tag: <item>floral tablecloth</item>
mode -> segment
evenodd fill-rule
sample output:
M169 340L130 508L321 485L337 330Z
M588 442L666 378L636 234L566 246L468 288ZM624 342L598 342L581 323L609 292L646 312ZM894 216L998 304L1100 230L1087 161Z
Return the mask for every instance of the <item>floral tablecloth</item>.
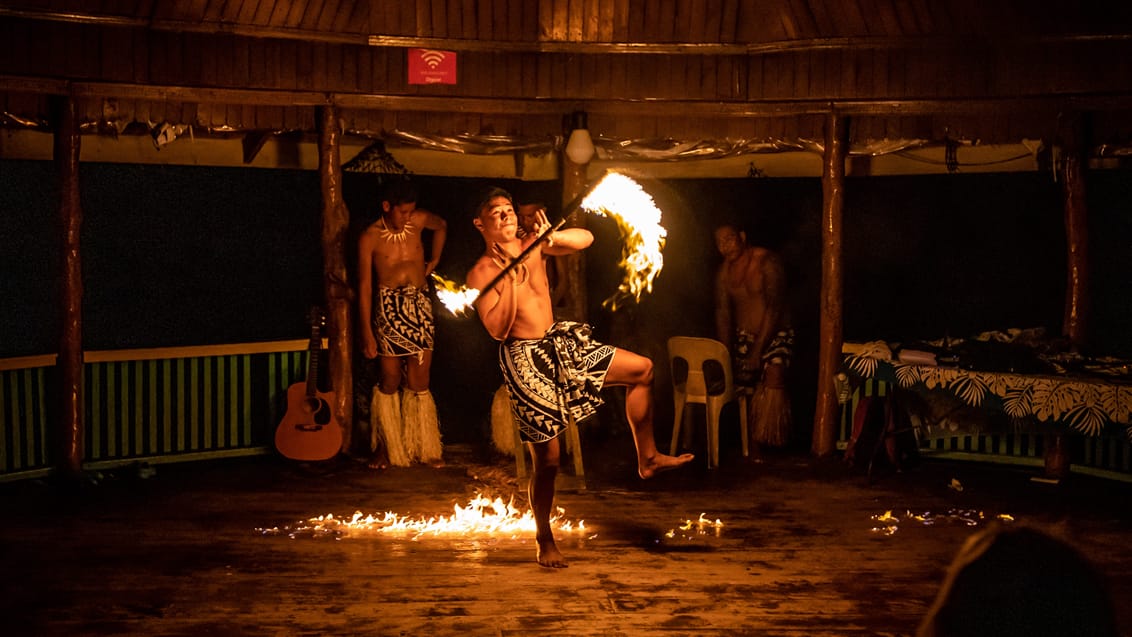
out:
M1100 435L1108 423L1123 427L1126 435L1132 441L1132 384L1099 378L976 371L948 366L908 364L893 359L887 346L867 344L854 348L855 353L845 354L844 365L846 370L863 378L878 378L895 383L902 388L911 389L917 387L947 390L972 407L982 407L992 398L997 399L1005 413L1014 418L1032 417L1041 422L1065 425L1085 435Z

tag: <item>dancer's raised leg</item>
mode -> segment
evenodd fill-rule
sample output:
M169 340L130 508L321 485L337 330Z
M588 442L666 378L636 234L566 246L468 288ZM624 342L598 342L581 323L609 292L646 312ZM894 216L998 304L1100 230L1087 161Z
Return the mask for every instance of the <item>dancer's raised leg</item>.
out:
M627 387L626 400L626 414L633 436L638 458L639 475L647 480L657 473L676 468L690 462L694 457L691 453L674 456L661 453L656 446L653 428L653 362L644 356L618 348L605 377L605 386L623 386Z

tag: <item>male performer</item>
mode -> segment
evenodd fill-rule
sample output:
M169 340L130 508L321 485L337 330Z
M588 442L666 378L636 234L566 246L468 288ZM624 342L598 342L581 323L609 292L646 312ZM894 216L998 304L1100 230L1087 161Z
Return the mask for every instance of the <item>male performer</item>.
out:
M690 454L675 457L659 453L653 435L651 386L653 378L652 361L637 354L593 341L587 325L566 321L554 322L543 253L553 255L567 254L587 248L594 240L590 231L578 227L552 232L497 284L484 290L525 249L551 228L544 211L537 212L537 230L519 239L517 220L510 193L493 188L477 209L474 224L484 238L486 249L467 276L468 287L483 290L475 305L481 321L491 336L500 342L499 359L522 440L526 442L534 465L528 493L537 528L537 560L541 566L559 568L568 565L555 543L549 520L553 507L560 450L559 436L571 418L578 422L594 414L602 401L599 392L605 386L626 386L627 416L636 445L639 476L647 479L659 472L677 467L693 460Z
M715 230L715 244L723 259L716 277L716 323L718 340L728 345L733 357L736 383L755 389L750 398L751 438L756 445L781 446L787 444L791 425L791 413L786 384L786 373L792 354L794 336L785 297L785 274L780 258L769 249L748 245L746 233L733 224L723 224Z
M523 449L515 449L515 422L511 411L509 395L504 383L493 398L492 409L492 440L496 449L508 454L525 453ZM519 239L525 239L530 235L536 235L539 230L539 219L538 215L541 211L545 219L546 205L538 200L525 203L519 203L515 209L518 227L515 233ZM555 311L566 290L565 286L558 285L557 266L556 260L543 251L544 260L552 303L552 311Z
M442 448L435 404L429 389L429 374L433 354L434 328L431 300L426 293L426 279L439 262L446 238L446 221L436 214L416 208L416 194L410 182L398 180L390 184L383 196L381 217L364 231L358 240L358 306L363 355L368 359L380 358L380 381L372 398L370 444L373 455L370 466L379 469L389 465L406 466L417 461L437 466L442 465ZM426 263L422 235L424 229L432 232L431 249Z

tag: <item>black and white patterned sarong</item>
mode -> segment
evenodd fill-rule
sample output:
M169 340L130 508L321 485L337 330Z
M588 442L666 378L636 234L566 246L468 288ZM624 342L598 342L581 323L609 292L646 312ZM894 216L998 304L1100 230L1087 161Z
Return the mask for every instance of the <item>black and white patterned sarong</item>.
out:
M520 438L525 442L544 442L554 438L564 431L571 416L577 424L594 415L597 407L603 403L600 392L615 352L615 347L590 340L591 326L569 321L561 321L554 324L542 339L512 339L500 344L499 358L503 376L511 398L512 412L519 427Z
M763 363L773 363L782 364L788 366L793 358L794 346L794 339L795 335L793 329L787 328L775 333L770 342L761 356Z
M434 325L431 301L423 289L411 286L405 286L396 288L379 287L375 305L378 310L374 313L373 327L378 346L378 353L382 356L423 356L423 352L432 350L434 345Z
M734 341L733 370L736 385L747 387L754 387L762 375L763 368L770 363L789 365L793 356L794 342L794 332L792 328L786 328L775 333L758 358L751 355L755 342L755 334L745 330L736 330Z

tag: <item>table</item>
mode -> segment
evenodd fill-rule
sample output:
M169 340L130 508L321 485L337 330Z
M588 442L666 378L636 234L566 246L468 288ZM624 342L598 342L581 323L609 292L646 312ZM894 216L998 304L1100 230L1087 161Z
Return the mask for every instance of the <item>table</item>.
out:
M998 407L1014 418L1033 418L1052 427L1051 433L1066 433L1066 429L1090 436L1099 435L1109 423L1124 428L1125 433L1132 441L1132 384L1113 379L1050 375L1040 375L969 370L957 367L908 364L889 358L877 357L880 347L845 355L844 368L863 378L874 377L894 383L902 388L942 389L952 393L973 407Z
M1121 428L1127 440L1132 441L1132 385L1127 379L981 371L949 366L904 363L893 359L889 348L881 342L846 347L843 370L860 378L874 378L908 390L946 391L972 407L1001 410L1013 419L1035 422L1051 438L1045 461L1047 475L1063 475L1069 466L1062 442L1066 433L1097 437L1111 427Z

